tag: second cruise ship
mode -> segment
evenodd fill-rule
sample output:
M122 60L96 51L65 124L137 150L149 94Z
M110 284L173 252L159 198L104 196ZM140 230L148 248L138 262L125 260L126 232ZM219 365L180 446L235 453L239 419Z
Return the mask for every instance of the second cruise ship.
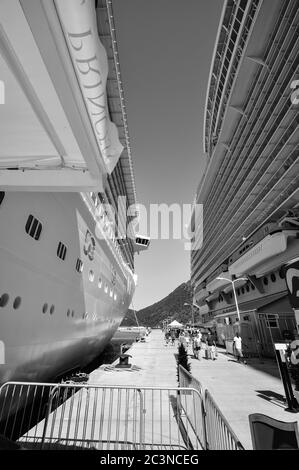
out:
M298 93L299 9L297 0L226 0L222 13L213 55L206 98L204 130L204 152L207 163L206 170L197 190L195 202L203 205L203 246L199 249L193 249L191 257L191 277L194 295L202 320L213 324L218 333L219 343L232 339L236 330L241 327L244 340L252 353L273 356L275 351L272 343L295 331L297 322L289 300L284 271L287 264L299 258L299 167L298 150L299 132ZM193 219L193 229L199 230L200 221Z

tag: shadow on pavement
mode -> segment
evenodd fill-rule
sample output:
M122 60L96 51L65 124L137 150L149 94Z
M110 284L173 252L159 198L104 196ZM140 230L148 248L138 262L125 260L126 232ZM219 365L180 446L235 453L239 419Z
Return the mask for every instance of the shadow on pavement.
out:
M286 404L286 400L284 396L276 392L269 390L256 390L257 394L257 396L280 407L285 408Z
M246 356L243 358L247 361L246 362L247 367L250 367L254 369L270 375L273 377L278 378L280 379L280 375L276 359L266 358L250 357ZM228 362L233 362L238 363L238 362L232 355L226 354L224 351L223 354L226 358L227 357Z

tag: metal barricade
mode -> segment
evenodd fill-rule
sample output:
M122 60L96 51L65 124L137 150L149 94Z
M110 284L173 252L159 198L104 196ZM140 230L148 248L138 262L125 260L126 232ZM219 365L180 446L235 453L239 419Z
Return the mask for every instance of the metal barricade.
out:
M198 394L194 397L194 401L193 406L186 407L186 403L188 402L188 396L185 392L181 401L181 405L185 413L185 417L188 421L194 433L196 433L196 438L200 443L203 450L207 448L206 426L205 419L204 394L203 387L199 381L195 378L183 367L179 364L179 383L180 387L185 388L192 388L197 390Z
M194 400L193 406L186 409L185 404L187 400L187 394L183 395L185 400L181 399L181 404L182 408L185 412L185 417L192 429L196 434L203 450L245 450L213 399L209 392L204 390L200 382L195 378L185 369L179 364L179 381L180 387L196 389L199 393Z
M210 393L206 389L205 394L205 405L206 417L205 415L206 423L207 434L208 450L244 450L244 448L220 410L213 399Z
M190 415L191 411L200 400L199 392L195 389L182 387L176 388L101 386L90 384L75 384L71 383L53 384L9 382L0 387L0 434L17 441L25 448L40 449L108 449L124 450L147 449L159 450L201 449L201 444L196 437L198 433L196 421L191 424L188 420L184 422L184 414ZM196 438L188 438L193 433Z

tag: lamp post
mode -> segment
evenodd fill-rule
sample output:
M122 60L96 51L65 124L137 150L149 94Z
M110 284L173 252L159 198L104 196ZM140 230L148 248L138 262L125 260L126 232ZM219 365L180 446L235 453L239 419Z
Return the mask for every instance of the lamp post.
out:
M192 325L194 329L194 314L193 307L197 307L198 309L201 308L197 305L193 303L194 304L192 304L185 302L184 305L185 306L189 305L191 307L192 321Z
M243 277L235 279L235 280L228 279L228 278L218 276L220 277L215 278L219 280L224 280L229 282L232 284L234 295L235 302L238 318L239 322L241 321L239 309L236 292L234 283L235 284L237 281L244 280L248 280L248 278Z

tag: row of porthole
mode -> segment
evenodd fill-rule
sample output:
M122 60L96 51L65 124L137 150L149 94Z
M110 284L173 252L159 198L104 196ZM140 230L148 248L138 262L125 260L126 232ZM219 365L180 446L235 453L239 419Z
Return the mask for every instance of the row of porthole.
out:
M247 284L246 286L238 289L237 290L236 292L238 296L245 293L245 288L248 293L250 290L250 286ZM273 283L276 282L276 276L273 272L270 276L270 278ZM263 279L263 281L264 285L268 285L268 283L269 281L267 276L266 275ZM219 301L223 301L224 300L222 295L219 296ZM251 289L255 291L255 287L252 283L251 285ZM230 298L233 298L233 294L231 291L230 296ZM283 277L282 273L279 273L279 275L282 279Z
M50 310L48 304L46 303L45 302L42 308L43 315L44 313L45 315L48 311L49 308L49 311L50 315L52 315L53 314L55 310L55 306L52 304L50 308Z
M273 283L277 281L276 276L273 272L270 276L270 278ZM263 283L265 286L268 285L269 281L268 277L266 275L263 279ZM242 288L237 290L237 295L240 295L240 290L243 295L245 292L245 290L243 286ZM246 289L248 293L249 291L249 285L246 285ZM252 290L255 290L255 286L253 285L251 285ZM281 278L283 278L280 272L279 274Z
M94 273L91 269L89 272L89 278L90 282L93 282L95 277L94 274ZM116 302L117 298L117 294L115 292L113 295L113 291L114 290L110 289L110 297L113 297ZM99 278L98 283L98 288L101 288L102 286L102 282L101 278ZM109 287L108 289L108 285L105 285L104 291L106 292L104 293L108 293Z
M9 301L9 295L6 293L4 293L0 298L0 307L6 307ZM18 296L14 299L13 306L13 307L15 310L19 308L21 304L21 298L22 297Z

